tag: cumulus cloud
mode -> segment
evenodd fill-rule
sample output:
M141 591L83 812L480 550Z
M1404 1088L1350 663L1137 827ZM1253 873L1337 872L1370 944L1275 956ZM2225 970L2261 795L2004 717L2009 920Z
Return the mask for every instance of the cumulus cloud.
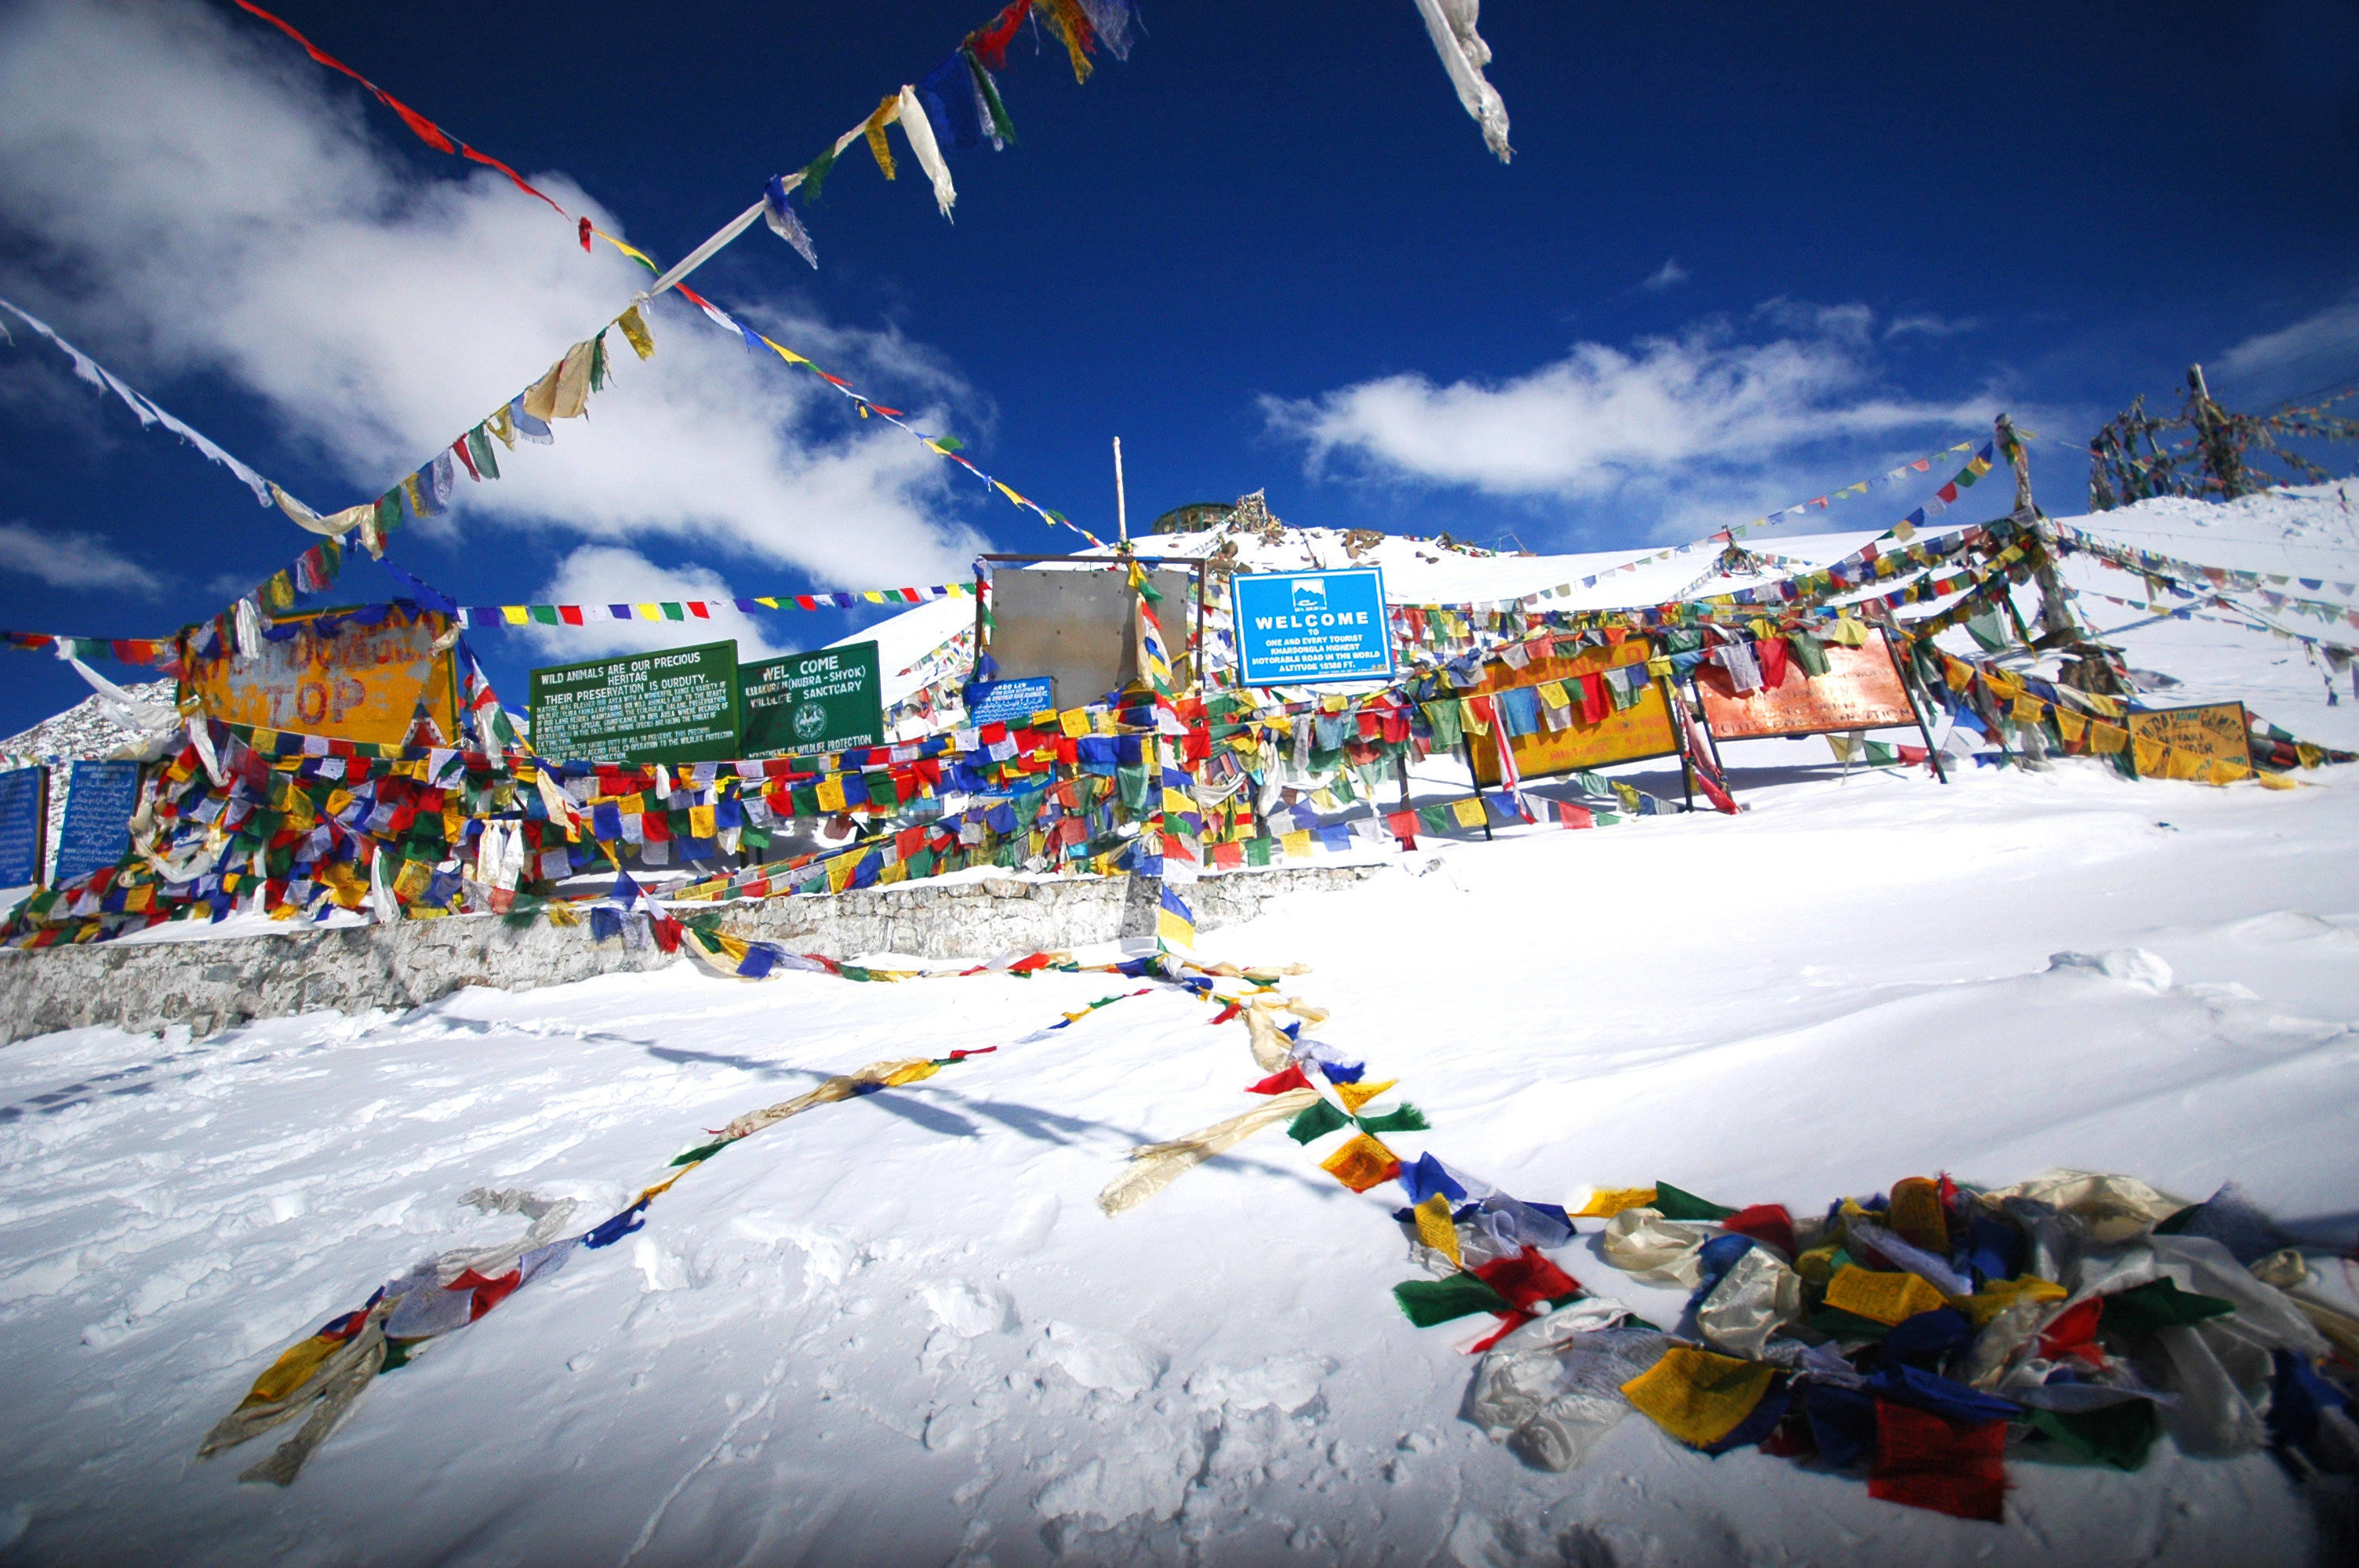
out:
M1678 263L1675 257L1669 257L1658 270L1642 281L1641 287L1658 292L1667 290L1689 280L1690 274Z
M605 247L585 256L568 225L495 173L421 180L385 150L389 131L280 39L192 5L29 0L0 26L0 209L8 215L6 284L134 373L219 375L266 401L283 435L345 480L345 491L305 498L324 510L373 496L515 393L628 300L646 276ZM642 365L612 336L617 375L587 420L560 424L555 449L519 449L496 484L465 485L448 525L550 528L608 543L669 535L709 552L845 585L935 579L963 565L978 540L953 520L945 464L881 421L845 423L838 394L806 373L751 353L669 296L656 310L657 357ZM839 373L871 375L896 398L955 406L967 391L923 351L894 336L835 330L756 307L745 312L784 342L823 344ZM555 199L617 234L628 232L560 173L528 172Z
M44 531L24 521L0 522L0 570L27 575L52 588L67 589L104 589L134 592L153 597L160 592L164 583L156 574L94 535Z
M1376 479L1459 486L1492 495L1591 500L1636 491L1661 494L1698 483L1756 480L1813 447L1885 445L1906 435L1986 423L1989 411L1977 401L1917 401L1884 390L1870 350L1872 314L1864 307L1817 307L1776 300L1756 314L1788 333L1764 341L1745 341L1726 321L1701 322L1680 336L1643 339L1629 351L1596 342L1577 342L1563 358L1506 381L1439 384L1415 373L1390 375L1303 399L1264 398L1263 410L1274 431L1305 444L1312 470L1345 463Z

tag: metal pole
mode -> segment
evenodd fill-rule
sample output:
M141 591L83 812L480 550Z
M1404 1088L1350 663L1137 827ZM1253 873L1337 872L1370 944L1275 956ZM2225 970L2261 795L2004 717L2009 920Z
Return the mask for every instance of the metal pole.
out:
M1904 691L1908 697L1920 735L1926 743L1929 762L1938 780L1945 784L1950 783L1940 752L1933 745L1926 716L1935 706L1929 691L1923 689L1914 666L1914 659L1902 656L1890 628L1879 626L1889 656L1902 677Z
M1126 502L1124 480L1121 442L1118 436L1113 438L1113 449L1117 493L1118 532L1120 541L1127 545Z

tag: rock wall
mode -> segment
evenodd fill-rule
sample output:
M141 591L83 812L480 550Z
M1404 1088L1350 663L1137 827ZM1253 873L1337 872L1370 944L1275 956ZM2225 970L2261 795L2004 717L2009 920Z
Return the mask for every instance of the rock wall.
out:
M469 984L519 990L692 960L590 940L587 927L508 926L491 915L214 940L92 945L37 951L0 950L0 1043L76 1027L110 1025L138 1033L185 1022L199 1036L245 1022L326 1009L347 1012L421 1006ZM732 906L723 926L736 934L834 957L888 953L939 958L980 958L1074 947L1152 933L1153 883L1132 878L1029 881L996 878L765 901ZM1273 898L1290 892L1347 887L1378 873L1379 867L1320 867L1227 873L1198 883L1190 900L1201 931L1252 919Z

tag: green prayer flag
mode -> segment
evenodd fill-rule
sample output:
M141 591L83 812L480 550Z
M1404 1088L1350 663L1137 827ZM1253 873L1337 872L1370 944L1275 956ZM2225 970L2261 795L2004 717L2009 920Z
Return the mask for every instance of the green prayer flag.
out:
M1415 1325L1424 1328L1481 1313L1506 1314L1515 1311L1514 1305L1489 1284L1472 1274L1462 1272L1442 1280L1416 1280L1396 1284L1393 1293L1405 1314Z
M1720 1221L1737 1214L1736 1209L1713 1203L1666 1183L1656 1183L1656 1201L1651 1206L1668 1220Z
M2160 1430L2153 1405L2145 1399L2130 1399L2111 1406L2074 1413L2036 1409L2029 1413L2033 1426L2084 1457L2127 1472L2141 1469Z
M497 480L500 475L491 439L487 436L484 427L480 424L468 432L465 438L468 451L478 471L484 480Z
M669 1163L672 1168L696 1163L709 1158L722 1150L732 1141L724 1138L688 1151L673 1158Z
M1429 1130L1430 1124L1422 1112L1411 1104L1403 1104L1399 1108L1375 1117L1357 1118L1361 1129L1371 1133Z
M536 605L528 607L528 612L532 621L538 623L547 625L554 625L559 623L560 617L556 607L552 605Z
M682 621L687 617L680 602L662 601L658 606L666 619L671 621Z
M824 182L836 159L836 149L831 145L825 151L805 167L799 190L807 203L815 204L820 200Z
M1880 1339L1890 1332L1891 1326L1837 1308L1822 1306L1809 1316L1809 1326L1815 1331L1841 1340Z
M2169 1326L2189 1325L2234 1312L2234 1302L2180 1290L2173 1280L2162 1277L2133 1289L2103 1297L2101 1329L2123 1336L2135 1336Z
M1305 1109L1288 1125L1288 1135L1299 1143L1307 1144L1350 1123L1351 1119L1341 1108L1322 1098Z

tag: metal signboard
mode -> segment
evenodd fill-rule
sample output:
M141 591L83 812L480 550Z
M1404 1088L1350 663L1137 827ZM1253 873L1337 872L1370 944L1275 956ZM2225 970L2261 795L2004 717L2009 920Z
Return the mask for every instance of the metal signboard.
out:
M1392 638L1379 569L1355 568L1337 571L1239 575L1232 577L1234 620L1240 662L1239 683L1250 687L1300 686L1389 679L1394 670Z
M730 760L740 756L741 707L735 643L728 641L531 670L531 740L536 752L550 760L619 762L682 762Z
M1027 677L976 684L969 692L966 721L971 727L994 722L1015 722L1028 719L1032 715L1055 708L1054 680L1049 677Z
M1137 656L1136 601L1125 569L1110 569L1103 559L1085 559L1078 570L1065 557L998 571L991 579L988 652L997 670L1049 679L1068 705L1081 707L1129 687L1141 677ZM1194 571L1149 568L1147 579L1163 599L1157 611L1176 683L1184 687L1193 678L1190 656L1199 592Z
M389 605L374 625L348 611L324 611L278 618L271 631L288 635L266 637L257 656L245 660L228 648L211 659L190 655L183 690L198 696L207 715L224 722L367 743L405 743L423 701L426 713L449 738L457 734L458 716L451 652L435 653L433 645L451 622L433 611L408 612Z
M885 743L879 645L874 641L785 655L745 666L742 675L745 758L831 752Z
M77 761L71 763L52 880L60 885L93 871L117 865L129 849L129 818L137 808L142 766L133 761Z
M20 888L42 883L41 869L46 859L48 768L37 765L0 773L0 888Z
M1830 642L1823 646L1830 668L1824 676L1807 676L1798 660L1788 656L1779 685L1738 694L1725 670L1710 662L1698 665L1694 676L1705 721L1715 741L1810 735L1889 728L1916 728L1920 724L1889 643L1880 635L1856 649Z
M1584 717L1582 692L1582 677L1629 665L1644 666L1653 649L1647 640L1634 636L1620 643L1583 649L1572 655L1530 660L1521 671L1495 662L1487 666L1483 693L1495 693L1515 687L1538 687L1552 681L1563 685L1571 711L1569 727L1514 737L1508 741L1521 778L1535 779L1607 765L1679 754L1680 746L1661 682L1645 679L1632 706L1619 709L1607 700L1603 713L1593 723ZM1491 734L1466 736L1473 773L1479 785L1491 786L1500 782L1496 746L1503 731L1495 721Z
M2242 703L2227 703L2128 712L2127 724L2134 741L2158 742L2210 762L2227 762L2241 769L2240 777L2251 773L2248 718Z

